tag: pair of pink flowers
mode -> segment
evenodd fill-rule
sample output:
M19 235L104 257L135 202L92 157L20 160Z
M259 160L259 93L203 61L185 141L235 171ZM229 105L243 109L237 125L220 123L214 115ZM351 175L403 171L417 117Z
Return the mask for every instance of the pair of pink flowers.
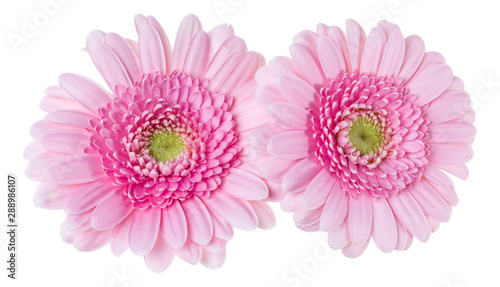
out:
M35 141L26 148L25 156L30 162L26 171L27 177L41 182L35 194L35 205L51 209L64 209L68 216L61 227L61 238L82 251L92 251L109 244L117 257L128 249L144 258L148 268L157 272L166 270L176 255L187 262L217 268L224 264L226 243L233 235L233 228L248 230L273 228L276 219L267 201L281 201L282 210L293 212L297 227L306 231L326 231L331 248L342 250L346 256L355 257L363 253L371 239L382 252L408 249L414 237L425 242L442 222L447 222L457 199L452 182L443 170L464 179L469 175L465 164L472 156L471 144L475 136L474 114L461 80L454 76L440 54L426 51L422 40L417 35L404 38L396 25L383 21L366 36L359 24L351 20L347 21L347 33L334 26L318 25L317 32L304 31L295 36L290 51L292 57L275 57L266 67L263 55L248 51L244 41L235 35L231 26L220 25L205 33L196 16L190 15L182 20L173 49L162 27L154 17L138 15L135 20L139 41L125 39L117 34L94 31L87 37L87 51L109 87L109 91L84 76L63 73L59 78L59 86L48 88L40 106L48 114L30 129Z

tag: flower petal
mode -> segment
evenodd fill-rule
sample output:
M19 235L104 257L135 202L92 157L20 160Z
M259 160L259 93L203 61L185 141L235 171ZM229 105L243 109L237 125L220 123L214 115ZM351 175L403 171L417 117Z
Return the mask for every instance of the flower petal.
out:
M154 28L150 25L147 25L140 31L138 44L139 60L142 74L145 74L158 72L162 73L166 73L166 63L165 54L160 36Z
M423 41L420 37L415 35L412 35L405 38L405 52L402 65L398 75L398 77L403 79L403 83L407 82L414 74L417 69L422 61L425 53L425 46Z
M349 18L346 23L346 30L349 47L350 58L351 62L352 70L353 73L359 73L359 70L366 41L367 41L366 35L361 26L355 21Z
M309 210L318 208L323 205L326 201L331 191L337 182L338 178L326 169L322 169L314 178L309 184L306 189L302 201L302 205L305 209L309 209Z
M219 187L220 191L221 191L228 195L238 198L248 200L261 200L267 198L269 193L268 189L265 183L258 177L250 173L240 169L236 168L229 169L229 174L223 178L221 185Z
M144 258L146 264L150 270L157 273L165 271L171 264L175 256L175 254L172 249L168 246L160 235L158 235L156 242L152 249Z
M112 231L111 229L104 231L99 231L92 229L82 232L74 234L73 243L77 250L87 252L98 250L108 244L109 242Z
M292 131L286 131L278 134L271 138L267 145L268 152L272 155L279 158L292 159L299 159L307 157L313 153L313 146L311 142L312 136L312 132L308 131L294 130Z
M148 209L136 212L134 216L130 227L129 238L129 245L132 252L140 256L144 256L150 252L154 245L156 241L159 229L161 218L161 208L156 208L150 207Z
M132 211L127 218L120 223L115 226L112 233L110 243L111 250L115 256L119 256L123 254L129 247L128 238L130 227L135 211Z
M267 202L259 201L249 201L250 204L254 210L258 218L258 227L265 230L274 228L276 224L276 219L274 213L271 208Z
M304 108L317 108L319 104L319 95L317 91L308 83L300 78L296 76L290 75L279 75L276 79L276 85L282 96L289 102L297 105Z
M186 217L184 212L179 202L176 199L173 203L162 210L162 216L160 228L160 232L168 245L174 248L181 248L186 241L188 231Z
M424 212L439 222L445 222L449 221L451 214L451 209L450 207L443 198L430 184L423 180L421 181L415 182L409 190L410 192L417 201L421 207Z
M68 214L76 214L84 212L89 210L94 207L114 189L117 188L112 185L112 181L108 177L89 183L83 185L76 189L74 193L67 199L64 210Z
M311 121L312 114L307 110L301 107L291 103L281 102L277 102L269 105L269 113L273 120L279 124L286 129L292 129L305 130L309 128Z
M337 180L332 189L325 203L320 221L320 229L323 231L331 231L337 229L344 221L348 212L349 202L349 197L346 192L342 188L340 182Z
M128 197L124 193L124 187L118 187L106 196L97 206L94 211L92 215L92 227L97 230L106 230L112 228L122 221L132 212L133 208L132 203Z
M184 64L183 72L192 77L198 78L202 76L209 62L211 53L210 48L210 41L207 33L203 31L198 31L194 36L189 46L186 56Z
M443 65L437 65L426 70L412 79L407 85L410 94L416 94L417 96L415 103L420 106L425 105L439 96L444 92L451 82L453 77L453 73L450 67L446 65L442 64Z
M379 249L383 252L387 253L392 251L396 248L398 236L397 235L397 227L395 218L390 206L385 198L380 198L378 199L372 200L373 214L373 225L371 235L375 243Z
M462 143L446 144L430 143L431 150L431 154L428 158L429 161L434 163L441 164L463 164L467 162L472 158L473 152L469 145Z
M206 245L211 241L213 234L213 224L211 219L210 214L205 206L201 200L196 196L192 196L192 197L181 202L182 207L186 218L188 236L192 241L201 245Z
M368 240L370 236L372 228L373 217L372 210L372 199L361 195L356 198L350 199L349 204L349 222L348 226L350 239L356 246L360 246Z
M282 187L283 191L292 193L301 191L305 190L310 183L318 174L323 168L316 158L311 158L309 157L304 159L299 162L293 167L290 170L285 176L282 182Z
M212 213L214 213L231 225L238 229L250 231L256 229L258 225L258 218L251 206L247 201L242 200L232 197L221 192L212 192L210 198L202 200Z
M402 65L404 57L405 51L405 43L403 35L399 29L395 29L390 36L384 51L380 65L378 68L377 76L394 77L398 74Z
M427 236L428 228L427 222L424 214L421 208L418 203L410 193L410 192L406 190L401 190L398 194L389 196L388 201L395 214L407 230L417 238L421 240Z
M337 46L328 38L321 35L318 39L318 55L321 66L326 78L330 80L335 79L345 74L347 70L345 62L341 52Z
M184 17L179 27L173 50L172 61L172 66L173 70L181 71L184 64L185 59L192 37L203 28L198 18L194 15L191 14Z
M91 79L80 75L65 73L67 74L61 74L58 79L60 84L62 88L66 91L77 101L95 115L99 115L99 108L104 107L110 102L112 101L112 95L103 88L101 86Z
M386 40L384 32L380 28L376 27L371 30L371 31L367 39L366 44L364 48L360 66L360 73L365 73L369 76L376 76L376 74L380 64L386 44Z
M79 154L61 159L48 167L46 176L48 181L55 184L64 185L70 185L86 183L94 181L104 177L101 160L101 156L98 154L92 154Z

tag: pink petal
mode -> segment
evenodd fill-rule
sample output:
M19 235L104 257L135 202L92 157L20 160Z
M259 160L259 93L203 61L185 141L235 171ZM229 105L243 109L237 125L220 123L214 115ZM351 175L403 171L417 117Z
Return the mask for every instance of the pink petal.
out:
M68 199L74 192L74 191L80 187L79 185L69 186L65 186L55 185L51 183L45 182L41 182L37 187L34 196L33 201L35 206L47 209L63 209L65 204Z
M393 251L396 248L398 236L397 235L397 227L395 218L393 213L386 199L384 198L380 198L372 201L373 213L373 225L371 235L375 243L380 250L386 253Z
M99 108L104 107L112 100L112 95L108 92L101 86L91 79L80 75L72 74L61 74L58 79L60 84L62 88L66 91L77 101L95 115L99 115Z
M217 26L216 26L209 31L208 33L209 39L210 37L211 49L212 53L215 53L225 41L229 38L234 36L234 30L232 26L227 24L221 24Z
M276 78L276 84L278 89L283 97L288 101L301 107L306 108L313 108L318 107L319 103L319 95L317 91L308 83L300 78L292 75L281 75Z
M468 178L469 174L468 167L464 164L451 164L431 163L434 165L451 174L458 177L459 178L465 180Z
M443 186L453 187L453 183L451 179L442 170L431 164L427 164L423 172L423 176L435 184Z
M417 201L421 207L424 212L436 220L440 222L445 222L449 221L451 214L451 209L450 207L439 193L427 182L422 180L418 182L413 183L412 187L409 191Z
M373 216L372 211L372 199L361 195L354 199L352 197L349 202L349 210L348 214L349 218L349 223L348 227L350 240L357 246L359 246L366 242L369 238L371 233Z
M77 250L87 252L98 250L108 244L112 231L111 229L104 231L98 231L93 229L89 229L89 230L82 232L74 234L74 238L73 243Z
M420 106L424 105L428 103L436 98L442 94L450 84L453 77L453 73L450 67L446 65L437 65L426 70L412 79L410 83L409 82L407 86L410 94L416 94L417 98L415 103Z
M203 199L203 201L210 211L215 214L228 223L236 228L243 230L254 230L258 225L258 218L251 206L247 201L242 200L232 197L221 192L212 192L210 198L206 199Z
M370 76L376 76L376 74L382 58L386 43L386 40L384 32L380 28L376 27L371 30L369 35L364 48L360 66L360 73L365 73Z
M158 72L162 73L166 73L166 63L165 54L160 36L154 28L150 25L145 25L141 31L140 30L138 45L140 67L143 74L153 73Z
M245 55L241 59L234 67L226 78L218 91L226 95L233 95L234 91L249 81L253 80L255 74L260 67L262 67L265 61L262 55L258 53L254 52L250 52Z
M320 36L318 39L318 55L321 66L324 73L327 79L336 79L344 75L347 71L345 62L341 52L337 46L330 39L326 37Z
M296 210L295 210L293 218L295 223L298 227L303 227L312 225L319 222L321 216L322 210L322 208L318 208L313 210L307 210L301 207L300 207Z
M299 159L307 157L313 153L313 147L311 142L312 136L312 132L308 131L292 130L294 131L286 131L278 134L272 137L267 146L268 152L272 155L279 158L292 159Z
M218 254L224 251L227 245L227 241L222 239L216 238L218 237L213 237L209 244L203 246L203 249L210 251L210 252Z
M261 201L249 201L250 204L254 210L258 218L258 227L265 230L274 228L276 224L276 219L274 213L268 203Z
M115 33L108 33L105 37L105 44L112 49L114 53L118 56L127 72L132 82L140 81L141 77L141 73L139 69L139 61L133 49L129 43L124 38L119 35Z
M41 99L39 106L43 111L50 112L65 110L73 111L88 112L89 110L85 107L75 100L71 98L60 97L47 95Z
M309 184L318 174L323 168L316 158L308 158L310 157L304 159L299 162L293 167L290 170L285 176L282 182L282 187L285 192L297 192L305 190Z
M173 70L181 71L184 64L184 62L192 37L203 28L198 18L194 15L190 14L183 18L178 31L174 46L172 58L172 66Z
M160 24L154 17L150 16L147 17L147 22L152 26L153 26L156 31L160 37L162 44L162 45L164 52L164 56L166 63L166 69L167 67L166 73L169 74L171 73L172 55L172 48L170 44L170 42L164 30Z
M262 67L257 71L255 75L255 79L259 86L269 85L274 84L274 76L273 76L269 67L270 66L266 66Z
M92 210L86 212L78 214L71 214L67 215L65 222L66 228L71 232L82 232L90 229L91 227L90 221L92 212Z
M465 114L469 110L471 103L470 97L465 91L461 90L459 91L445 91L438 97L434 100L429 103L429 106L425 113L427 119L433 124L437 124L449 121L459 117Z
M247 101L243 104L235 105L234 109L231 111L237 124L237 127L240 132L248 131L271 121L271 118L266 110L260 106L257 102L252 99L251 101Z
M76 111L62 110L58 110L60 111L56 111L48 113L45 118L48 121L52 122L71 126L70 128L74 127L87 129L91 128L90 121L93 120L97 120L100 119L87 113ZM76 131L83 134L83 130ZM53 129L52 131L56 130L56 131L61 129Z
M193 265L197 264L200 260L202 255L202 247L189 239L188 238L185 244L182 248L178 249L174 249L175 254L180 258L188 263Z
M410 192L406 190L401 190L398 194L389 196L388 200L394 212L397 217L408 231L416 237L421 240L427 236L428 228L424 213L418 203L410 193Z
M472 158L473 152L470 146L464 143L444 144L430 143L431 150L431 154L428 158L429 161L434 163L441 164L462 164L468 162Z
M106 230L115 226L122 221L132 212L133 208L131 200L124 194L124 187L119 187L114 190L105 197L97 206L94 211L92 215L92 227L97 230Z
M171 264L175 256L175 254L172 249L168 246L160 235L158 235L156 242L152 249L144 258L146 264L150 270L157 273L165 271Z
M352 73L359 73L359 70L366 41L367 41L366 35L361 26L355 21L349 18L346 23L346 30L349 47L350 57L352 69Z
M309 50L307 45L294 43L290 47L290 53L297 66L308 83L318 89L322 86L325 86L327 82L324 75L317 55L316 56L316 51Z
M390 36L384 51L377 74L379 76L393 77L398 75L402 65L404 57L405 51L405 43L403 35L399 29L395 29Z
M343 190L339 181L338 180L333 187L326 201L323 209L323 213L320 220L320 229L323 231L331 231L337 229L344 221L348 212L349 202L349 197L345 191Z
M68 214L76 214L84 212L89 210L94 207L116 187L112 185L112 182L108 177L89 183L83 185L76 189L74 193L67 199L64 210Z
M336 228L328 232L328 243L331 248L336 250L344 248L349 242L349 239L347 229L347 221L342 221L340 225Z
M256 100L263 108L268 109L271 104L278 102L286 102L287 100L281 95L279 91L274 84L268 84L266 85L260 85L257 89L255 93L255 98Z
M30 179L36 181L45 181L47 174L47 169L61 160L65 161L66 157L63 155L47 151L38 155L30 161L25 170L25 175Z
M223 240L230 240L233 236L234 231L232 226L230 225L224 220L219 216L217 214L211 213L212 218L214 227L214 236Z
M186 217L184 212L179 202L176 200L169 206L168 206L162 210L162 216L160 228L160 232L168 245L174 248L181 248L186 241L188 231Z
M201 245L205 245L209 243L212 238L213 234L213 225L212 220L210 214L205 206L201 200L196 196L190 198L181 202L182 207L186 218L187 226L188 237L193 241Z
M290 169L292 167L299 161L297 160L292 160L277 158L270 156L263 162L260 171L261 175L265 178L274 181L281 181L286 174Z
M430 137L427 142L442 143L449 143L464 142L468 141L473 140L476 133L476 128L471 124L466 122L460 121L453 121L435 125L430 125L429 128Z
M56 123L46 120L41 120L36 122L31 126L31 127L29 131L32 137L36 140L37 140L45 133L57 130L68 130L81 131L81 129L74 126L72 126L61 124Z
M130 227L135 211L132 211L127 218L113 228L113 231L111 236L110 245L112 251L115 256L119 256L123 254L127 250L129 246L128 242L128 238Z
M322 169L314 178L309 184L306 189L303 197L302 204L303 207L310 210L318 208L323 205L326 201L328 196L333 188L337 182L338 178L337 176L331 174L331 172L326 169Z
M269 193L267 187L263 181L258 177L250 173L243 170L237 168L229 169L229 174L222 179L222 183L219 187L220 191L221 191L228 195L238 198L248 200L261 200L267 198Z
M220 253L216 254L206 250L203 250L202 256L200 262L202 265L208 268L213 269L217 269L221 267L224 264L226 256L226 252L225 250Z
M96 66L100 72L102 76L112 91L115 92L115 88L117 85L121 85L125 87L131 87L132 83L125 68L117 56L110 48L103 44L98 44L94 47L89 47L89 51Z
M23 158L29 161L30 161L39 155L45 152L46 151L37 141L33 141L24 149L23 154Z
M269 112L272 119L286 129L292 129L305 130L309 128L311 121L312 114L307 110L301 107L291 103L281 102L277 102L269 105Z
M288 212L294 212L298 207L299 209L302 203L302 197L304 192L298 192L296 193L285 193L280 203L280 206L283 211Z
M398 75L399 78L402 78L404 83L408 81L412 77L422 61L425 53L425 46L423 41L420 37L415 35L410 36L405 38L405 52L402 65Z
M396 250L401 251L406 249L406 246L408 241L408 237L411 237L411 233L410 235L407 230L403 227L402 223L397 219L396 218L397 234L397 243L395 249Z
M228 76L241 59L244 57L245 53L241 52L235 52L226 59L224 61L219 68L215 71L213 76L211 77L211 81L209 82L208 89L212 91L219 91L220 87L221 87Z
M370 240L368 240L361 245L356 245L351 241L348 245L343 248L342 249L343 254L347 257L350 258L354 258L358 257L363 254L367 247L368 247L369 243Z
M202 76L209 62L210 58L210 41L207 33L203 31L198 31L194 36L191 42L187 52L184 64L183 72L192 77L198 78Z
M156 208L150 207L148 209L136 212L133 219L130 227L129 238L128 237L130 249L137 255L144 256L150 252L154 245L156 241L159 229L161 218L161 208Z
M232 55L236 52L245 53L247 52L247 48L245 43L240 37L232 36L225 40L222 44L218 49L219 50L214 50L215 54L204 72L203 77L211 79L230 57Z
M70 157L66 157L49 166L46 172L47 180L54 184L65 185L70 185L86 183L94 181L104 177L101 160L101 156L98 154L78 154Z
M45 148L50 151L62 154L74 155L75 154L82 153L84 149L88 147L89 141L89 136L81 132L75 131L54 131L42 135L39 139L40 144Z

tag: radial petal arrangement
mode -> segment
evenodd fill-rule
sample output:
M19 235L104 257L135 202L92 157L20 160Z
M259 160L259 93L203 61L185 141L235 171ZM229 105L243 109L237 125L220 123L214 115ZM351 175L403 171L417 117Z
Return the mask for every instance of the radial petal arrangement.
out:
M446 172L465 180L468 175L466 164L472 157L471 145L475 137L474 112L470 106L470 99L460 79L454 75L441 54L434 52L426 52L422 39L414 35L404 38L398 26L383 20L366 35L358 22L347 20L346 32L337 27L319 24L316 31L303 31L296 35L290 48L291 57L277 57L257 72L256 77L259 86L254 97L267 111L274 121L256 129L250 137L249 163L260 170L262 176L285 193L280 203L283 210L294 213L295 223L300 230L327 232L330 246L334 249L341 249L347 257L357 257L363 253L372 239L381 251L405 250L410 247L413 237L425 242L441 223L449 220L452 208L458 201L452 182Z
M89 78L74 74L61 74L58 86L48 88L39 106L49 114L32 126L31 133L35 141L26 148L25 157L30 161L25 173L29 178L41 182L33 199L38 207L65 210L67 217L60 229L62 239L82 251L92 251L109 244L113 253L118 256L130 248L133 253L143 256L148 267L157 273L166 270L176 256L192 264L200 263L210 268L219 268L225 260L227 242L233 235L233 228L248 230L273 228L275 221L274 215L266 201L280 198L247 162L248 139L252 130L271 121L271 116L252 99L257 86L254 73L266 63L260 54L247 51L244 40L234 35L233 27L222 24L205 33L197 17L189 15L182 20L173 49L165 32L154 17L139 15L135 18L138 41L128 40L117 34L94 31L89 34L86 48L109 89L104 88Z

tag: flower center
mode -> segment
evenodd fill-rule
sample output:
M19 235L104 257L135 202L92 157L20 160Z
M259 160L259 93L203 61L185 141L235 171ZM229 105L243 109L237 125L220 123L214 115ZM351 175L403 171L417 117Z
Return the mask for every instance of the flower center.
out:
M313 124L314 138L317 145L315 153L322 165L340 178L339 182L353 199L360 194L374 198L385 197L397 193L422 177L424 166L428 163L429 147L425 142L428 137L428 121L423 118L426 107L418 107L414 102L417 96L409 93L408 89L401 84L402 80L397 78L371 77L364 74L345 74L342 78L333 80L330 85L321 89L320 106L314 113Z
M376 123L368 119L361 118L353 123L349 130L348 136L349 140L354 148L359 151L361 155L365 155L370 154L377 152L379 148L383 142L384 137L383 132Z
M184 149L184 143L180 135L171 132L163 131L158 131L150 137L149 143L147 147L151 156L158 162L166 162L170 160L175 158L181 154Z

